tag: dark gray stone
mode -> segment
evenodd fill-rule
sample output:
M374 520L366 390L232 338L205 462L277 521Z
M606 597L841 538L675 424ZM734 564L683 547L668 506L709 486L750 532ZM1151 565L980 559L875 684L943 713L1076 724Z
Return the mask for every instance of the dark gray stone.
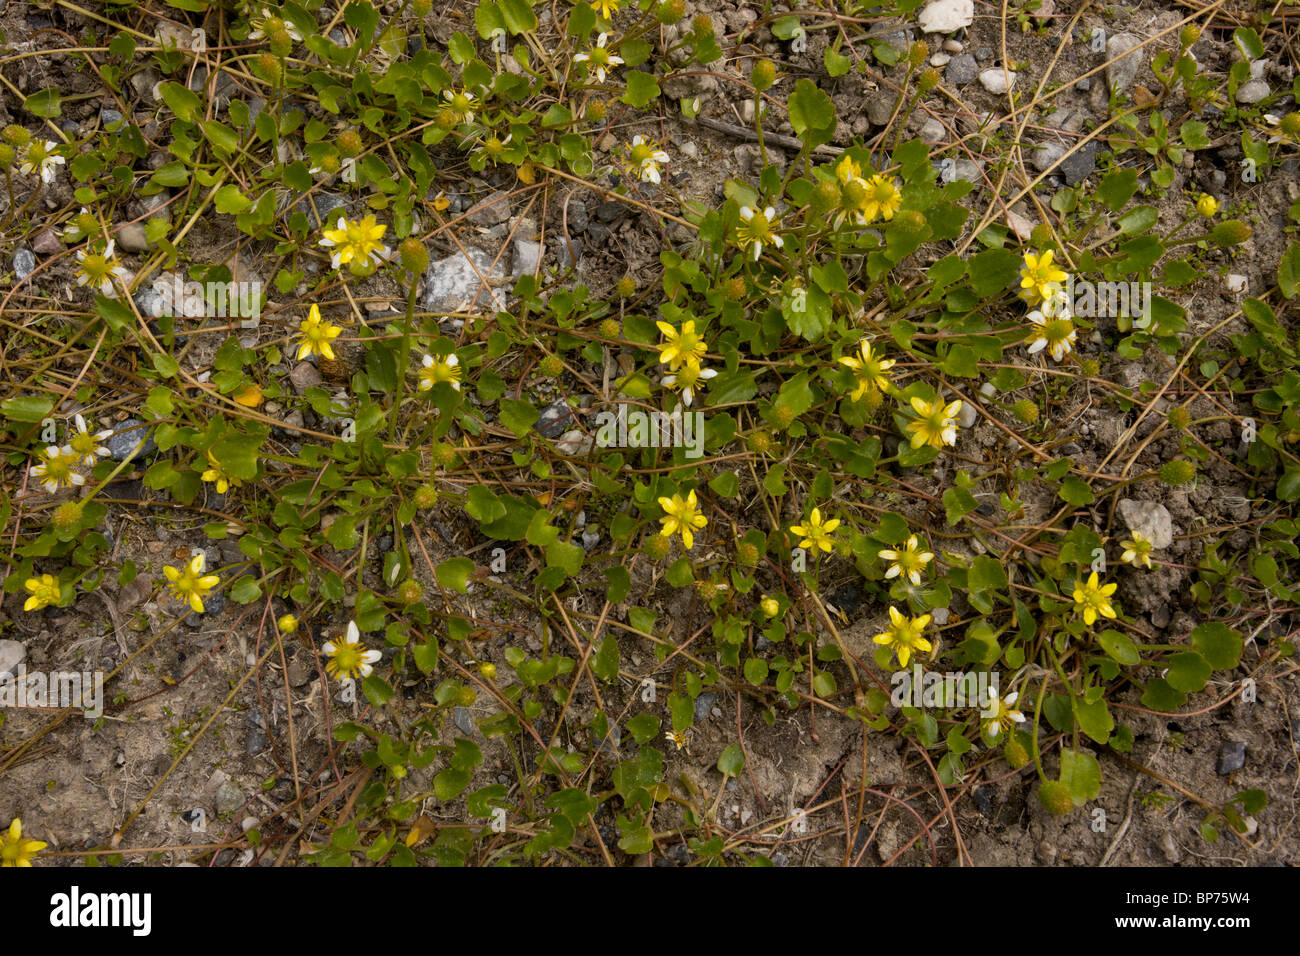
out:
M326 192L320 192L309 195L304 195L297 203L294 208L308 217L314 229L320 229L324 225L333 225L338 217L332 215L336 210L345 209L347 202L342 196Z
M1096 168L1096 141L1090 141L1064 160L1059 167L1068 185L1077 185L1086 179Z
M113 123L119 122L123 119L123 115L117 110L105 107L101 109L100 114L101 123L106 126Z
M561 399L552 403L541 411L536 427L537 432L546 438L555 438L571 427L575 420L573 412L565 400Z
M1232 740L1226 740L1221 745L1216 765L1216 773L1220 775L1227 775L1243 768L1245 764L1247 749L1244 743Z
M581 263L583 248L581 240L572 236L567 242L561 241L558 245L557 256L561 269L576 268L577 264Z
M140 419L128 418L117 425L113 433L107 440L106 446L109 450L110 457L119 462L145 457L157 451L157 446L154 440L152 427L147 427Z
M716 702L716 694L707 691L700 694L694 701L694 717L695 723L701 723L709 719L713 708Z
M583 232L588 228L589 216L587 206L584 201L574 200L567 205L567 221L571 231L577 233Z
M36 268L36 258L32 250L26 247L19 247L13 255L12 264L16 277L20 280L26 279Z
M955 57L948 65L945 72L945 77L948 84L955 87L964 86L975 80L979 70L978 64L975 58L969 53L964 53Z
M460 731L467 736L474 734L474 729L470 719L470 714L468 709L462 706L456 706L453 711L453 722Z

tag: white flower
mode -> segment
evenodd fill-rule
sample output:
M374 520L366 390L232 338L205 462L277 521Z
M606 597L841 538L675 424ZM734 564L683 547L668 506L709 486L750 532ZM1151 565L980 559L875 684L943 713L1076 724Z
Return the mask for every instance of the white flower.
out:
M674 373L664 376L663 381L664 385L671 388L680 388L683 402L687 407L692 405L697 389L702 387L701 383L716 377L718 371L688 363Z
M82 415L77 413L74 418L76 432L72 437L68 446L79 458L84 465L93 467L99 458L105 458L109 456L110 450L100 443L108 440L114 432L107 429L91 434Z
M1054 361L1059 363L1072 349L1077 337L1077 331L1074 326L1068 310L1054 315L1045 315L1040 309L1028 312L1027 317L1034 326L1030 336L1029 354L1035 354L1047 348Z
M783 238L772 230L777 221L776 210L770 206L759 212L745 205L739 208L739 215L743 221L737 228L737 240L742 249L748 246L752 247L752 257L756 262L759 258L766 242L778 248L783 248Z
M42 454L40 463L30 467L30 476L41 480L42 487L51 494L56 493L62 485L79 486L84 485L84 477L75 470L77 455L70 446L48 446Z
M624 64L624 60L615 54L604 52L608 34L602 32L597 39L596 45L592 50L578 54L573 57L575 62L592 61L592 69L598 82L604 82L608 68Z
M264 28L268 25L266 21L276 21L288 34L294 42L302 42L303 38L301 34L290 21L277 17L267 8L262 7L262 17L251 21L254 28L249 34L248 40L262 40L265 36Z
M643 136L638 134L633 138L629 152L631 172L636 175L644 182L661 183L662 166L670 161L670 156L663 150L658 148Z
M48 185L54 182L57 171L56 167L65 163L65 158L52 152L57 146L56 142L45 140L42 148L35 149L38 159L34 163L31 157L32 151L30 146L26 157L19 167L22 174L29 174L38 171L43 182Z
M330 658L326 668L330 676L347 679L359 676L363 678L370 676L373 670L373 664L379 661L383 655L377 650L366 650L360 643L360 634L355 621L350 621L344 638L341 642L327 641L322 646L323 653Z
M455 390L460 391L461 385L461 371L458 367L458 357L454 352L439 360L427 354L423 356L422 363L423 367L418 374L419 379L418 390L427 391L440 382L446 382Z
M1012 708L1018 699L1018 692L1013 692L1000 699L996 696L991 696L987 702L983 712L985 728L990 737L997 738L1003 729L1010 730L1013 724L1024 722L1027 718L1019 711Z
M83 249L78 250L76 254L77 264L76 283L81 286L88 285L106 297L112 298L117 296L117 290L112 280L114 276L125 285L129 283L131 275L114 257L115 240L108 240L102 253L93 253Z

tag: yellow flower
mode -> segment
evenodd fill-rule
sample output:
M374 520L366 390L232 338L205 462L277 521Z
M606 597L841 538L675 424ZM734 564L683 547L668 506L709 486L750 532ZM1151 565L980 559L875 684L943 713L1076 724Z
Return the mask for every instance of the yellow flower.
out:
M1086 582L1076 588L1073 594L1076 612L1081 614L1086 625L1092 625L1099 615L1112 619L1116 617L1116 612L1112 605L1110 597L1117 589L1117 583L1111 583L1103 586L1099 584L1098 572L1093 571Z
M684 548L690 550L693 546L693 529L703 529L707 524L707 518L699 511L696 492L692 489L684 499L676 493L671 497L660 497L657 502L666 513L660 520L663 525L659 534L667 538L680 532Z
M900 666L905 668L913 654L928 652L932 649L931 643L923 637L922 633L931 620L931 615L925 614L915 618L908 618L891 605L889 611L891 622L887 630L873 638L874 642L894 649Z
M1152 565L1150 554L1153 549L1153 542L1138 532L1134 531L1130 540L1121 541L1121 546L1125 549L1120 557L1122 562L1151 569Z
M342 328L323 321L318 306L313 304L310 308L308 317L301 322L299 329L301 338L297 355L299 362L313 354L319 355L325 359L332 360L336 357L331 344L342 333Z
M84 476L74 469L79 457L70 444L61 448L56 446L48 446L40 454L40 462L30 467L30 477L40 479L43 487L51 494L56 493L63 486L80 486L84 484Z
M418 372L419 381L418 390L425 391L432 389L434 385L440 382L449 383L453 389L460 391L462 371L458 364L458 358L454 352L437 361L431 356L426 354L422 360L422 367Z
M850 394L851 401L856 402L862 399L870 390L877 389L883 391L888 389L892 383L885 373L896 364L894 360L878 358L873 352L869 341L864 338L859 344L860 357L845 356L838 359L839 363L853 370L855 378L855 388Z
M760 211L743 205L738 211L742 222L737 225L737 243L742 250L752 248L752 258L757 262L766 242L778 248L783 248L783 238L773 232L773 227L777 222L776 210L771 205Z
M163 568L163 573L168 580L175 598L188 604L195 613L204 613L203 599L220 583L218 575L203 575L205 560L203 554L193 556L192 560L182 568L167 566Z
M776 599L768 595L764 594L759 604L760 609L766 618L772 618L776 617L780 609L780 604Z
M1219 208L1219 204L1217 200L1208 194L1202 193L1195 203L1196 212L1201 216L1208 219L1213 217L1217 212Z
M901 548L882 550L878 553L882 560L893 562L885 575L886 579L902 576L907 578L915 587L921 584L921 572L934 557L931 552L920 550L917 536L913 534L909 537Z
M284 634L290 634L296 632L299 623L297 617L291 613L287 613L278 618L276 623L280 632Z
M864 209L864 213L868 219L873 220L878 217L891 221L901 205L902 195L894 179L877 174L873 176L867 182L870 197Z
M369 650L359 641L359 631L355 621L350 621L345 636L341 642L327 641L322 646L322 650L329 659L326 665L327 675L343 680L368 677L373 671L373 664L379 661L383 655L377 650Z
M706 353L707 347L702 336L695 332L695 320L688 320L682 323L680 334L669 322L657 321L657 326L667 341L659 347L659 363L669 365L669 372L676 372L685 364L699 365Z
M61 589L58 581L53 575L44 574L37 578L28 579L24 586L30 595L23 606L24 611L30 611L39 610L52 604L56 604L61 598Z
M228 475L219 461L209 449L206 453L210 467L201 474L201 481L215 483L217 494L225 494L230 487L239 487L242 483L239 478Z
M665 733L665 738L674 744L676 749L680 750L686 746L687 742L687 731L675 732L670 730Z
M356 222L350 222L341 216L333 229L324 229L319 244L333 250L331 259L332 267L337 269L342 265L348 265L355 271L369 266L372 262L376 264L389 256L389 249L380 241L388 226L376 222L375 215L371 214Z
M1029 252L1024 253L1024 261L1020 271L1021 281L1021 297L1031 305L1037 305L1053 293L1051 286L1067 282L1068 274L1053 264L1054 251L1048 250L1037 256Z
M592 8L598 15L607 20L611 18L613 13L618 11L621 0L592 0Z
M7 831L0 833L0 867L31 867L31 860L34 855L47 847L47 843L35 840L23 839L21 822L20 818L14 817Z
M798 547L818 549L824 552L829 552L833 550L832 534L839 526L841 522L838 518L823 521L819 508L814 507L806 525L791 525L790 530L793 534L802 537Z
M111 451L100 443L109 439L112 434L111 430L102 430L96 433L90 433L82 415L74 415L75 431L69 441L69 446L80 459L80 463L88 467L93 467L99 458L108 457Z
M933 402L928 403L918 397L913 397L910 402L912 408L921 417L917 420L909 422L906 427L912 434L910 442L912 448L918 448L927 444L938 449L955 444L958 427L955 419L961 408L961 401L955 401L945 406L941 399L936 398Z
M851 182L861 180L861 166L846 154L844 154L835 169L835 174L841 185L846 185Z
M1013 707L1018 699L1018 692L1012 692L1004 698L993 696L988 700L982 714L985 731L991 738L998 738L1003 730L1010 731L1016 723L1023 723L1026 719L1023 713Z

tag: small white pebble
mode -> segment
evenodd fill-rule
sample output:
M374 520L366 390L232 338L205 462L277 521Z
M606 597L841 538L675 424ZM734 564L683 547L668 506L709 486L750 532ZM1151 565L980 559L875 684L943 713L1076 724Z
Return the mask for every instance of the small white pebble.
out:
M1228 274L1225 278L1225 287L1228 292L1233 293L1242 293L1246 291L1247 287L1247 277L1239 274Z

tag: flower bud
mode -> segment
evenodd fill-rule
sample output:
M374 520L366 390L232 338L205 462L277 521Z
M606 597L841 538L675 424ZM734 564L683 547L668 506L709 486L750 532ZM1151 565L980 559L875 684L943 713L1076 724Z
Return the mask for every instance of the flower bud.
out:
M756 90L760 92L770 88L775 81L777 73L776 65L770 60L765 58L757 61L751 71L751 82Z
M277 619L277 627L282 634L293 634L298 628L299 622L296 616L290 613L286 613Z
M657 533L650 536L646 541L643 548L645 554L655 560L661 560L667 557L670 551L671 544L669 538Z
M598 331L602 338L609 339L620 339L622 334L622 329L620 323L616 320L612 318L606 318L600 324Z
M619 296L623 298L628 298L635 294L636 290L636 282L631 276L625 275L619 279L616 287L616 291Z
M425 484L417 488L413 496L414 502L419 509L427 509L432 507L437 503L439 496L438 492L433 486Z
M399 244L399 257L404 268L413 275L420 275L427 269L429 262L429 254L424 244L418 239L414 237L408 237Z
M408 606L414 604L420 600L423 595L423 586L417 581L413 579L407 579L397 588L397 597L401 604Z

